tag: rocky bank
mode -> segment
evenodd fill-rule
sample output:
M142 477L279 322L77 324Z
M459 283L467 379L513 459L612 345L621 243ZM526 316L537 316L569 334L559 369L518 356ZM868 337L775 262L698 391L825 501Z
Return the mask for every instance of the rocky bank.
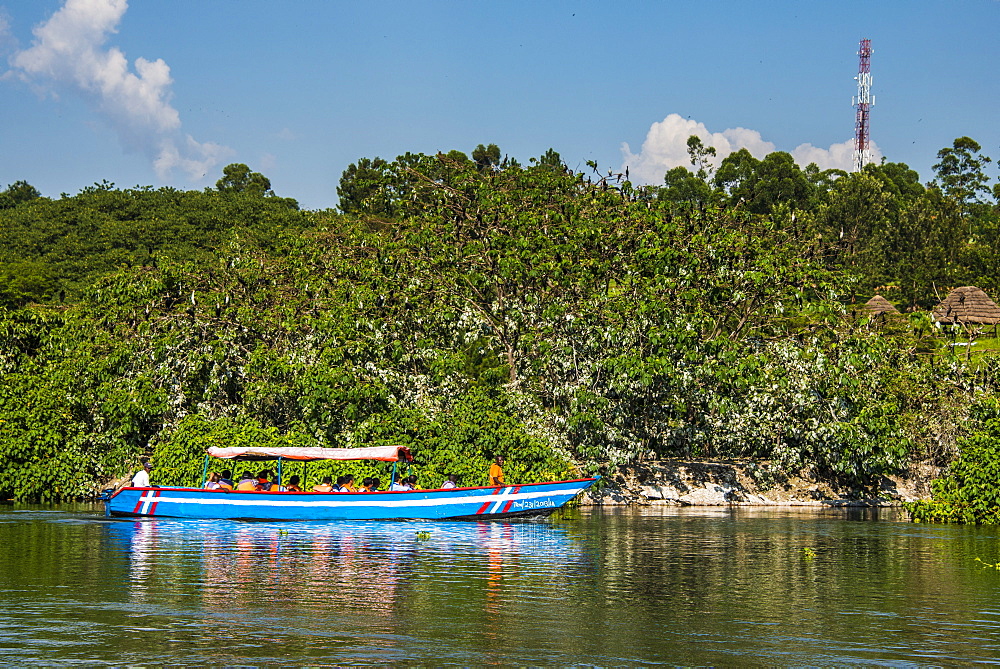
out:
M916 463L899 476L885 477L869 488L850 487L820 477L809 467L793 474L782 474L765 463L753 461L669 459L665 460L624 465L605 475L600 484L584 495L581 504L587 506L663 505L720 506L899 506L902 502L929 498L931 481L941 475L941 468L924 463Z

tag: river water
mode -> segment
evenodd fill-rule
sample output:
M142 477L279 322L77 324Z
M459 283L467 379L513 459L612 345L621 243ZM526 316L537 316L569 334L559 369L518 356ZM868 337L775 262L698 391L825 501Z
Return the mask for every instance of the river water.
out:
M983 564L1000 562L1000 528L912 525L895 511L713 509L583 510L543 522L493 523L252 523L155 520L134 522L105 519L97 506L0 506L0 665L57 664L405 664L632 665L655 664L933 664L1000 662L1000 572Z

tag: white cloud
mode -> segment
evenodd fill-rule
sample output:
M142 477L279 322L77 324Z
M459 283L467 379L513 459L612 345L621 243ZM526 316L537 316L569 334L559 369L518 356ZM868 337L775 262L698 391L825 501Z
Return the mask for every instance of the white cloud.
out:
M177 147L178 141L174 138L163 138L153 164L158 175L169 175L174 169L179 168L188 174L192 180L196 181L207 176L209 172L226 158L233 153L229 148L210 142L200 143L195 140L189 134L183 139L184 152Z
M815 162L820 169L839 169L847 171L853 171L854 140L852 139L838 144L834 144L828 149L815 147L808 143L802 144L790 152L798 164L804 166ZM870 146L873 162L880 163L883 154L875 143L871 141Z
M260 157L259 164L261 170L269 171L277 166L277 156L270 153L263 153Z
M0 5L0 56L16 49L16 41L12 33L10 26L10 19L4 8Z
M623 167L628 166L639 182L659 184L668 170L678 166L691 167L687 149L687 140L692 135L698 136L706 146L713 146L716 150L716 156L713 162L716 166L727 156L743 148L759 159L778 149L773 143L763 139L758 131L740 127L727 129L720 132L712 132L702 123L673 113L667 116L663 121L652 123L639 153L632 153L628 143L622 143ZM833 145L827 150L805 143L789 152L802 167L814 161L821 169L837 168L851 171L853 164L853 139L842 143ZM872 147L873 158L877 163L882 154L873 142Z
M182 132L179 113L170 104L172 80L169 66L161 59L151 61L137 57L132 68L120 48L105 45L127 9L127 0L68 0L47 21L33 28L34 40L29 48L16 52L10 59L14 74L26 83L56 95L61 89L68 89L81 95L97 108L118 133L124 147L147 154L160 178L168 179L174 169L181 169L193 180L199 179L231 152L226 148L210 142L200 143Z

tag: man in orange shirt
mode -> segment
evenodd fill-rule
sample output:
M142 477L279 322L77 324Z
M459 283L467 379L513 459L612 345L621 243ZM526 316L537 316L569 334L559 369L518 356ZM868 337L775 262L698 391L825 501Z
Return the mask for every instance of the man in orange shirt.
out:
M494 463L490 465L489 474L489 478L488 485L496 485L500 486L504 485L504 475L502 467L504 460L502 456L497 456Z

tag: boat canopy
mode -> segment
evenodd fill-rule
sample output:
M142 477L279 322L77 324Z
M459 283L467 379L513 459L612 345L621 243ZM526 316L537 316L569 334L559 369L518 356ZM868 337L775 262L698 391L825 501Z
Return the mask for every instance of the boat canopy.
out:
M281 459L301 461L334 460L376 460L390 462L395 462L399 460L412 461L412 455L406 446L393 445L355 448L299 447L270 448L264 447L208 447L207 455L218 458L246 461L263 461Z

